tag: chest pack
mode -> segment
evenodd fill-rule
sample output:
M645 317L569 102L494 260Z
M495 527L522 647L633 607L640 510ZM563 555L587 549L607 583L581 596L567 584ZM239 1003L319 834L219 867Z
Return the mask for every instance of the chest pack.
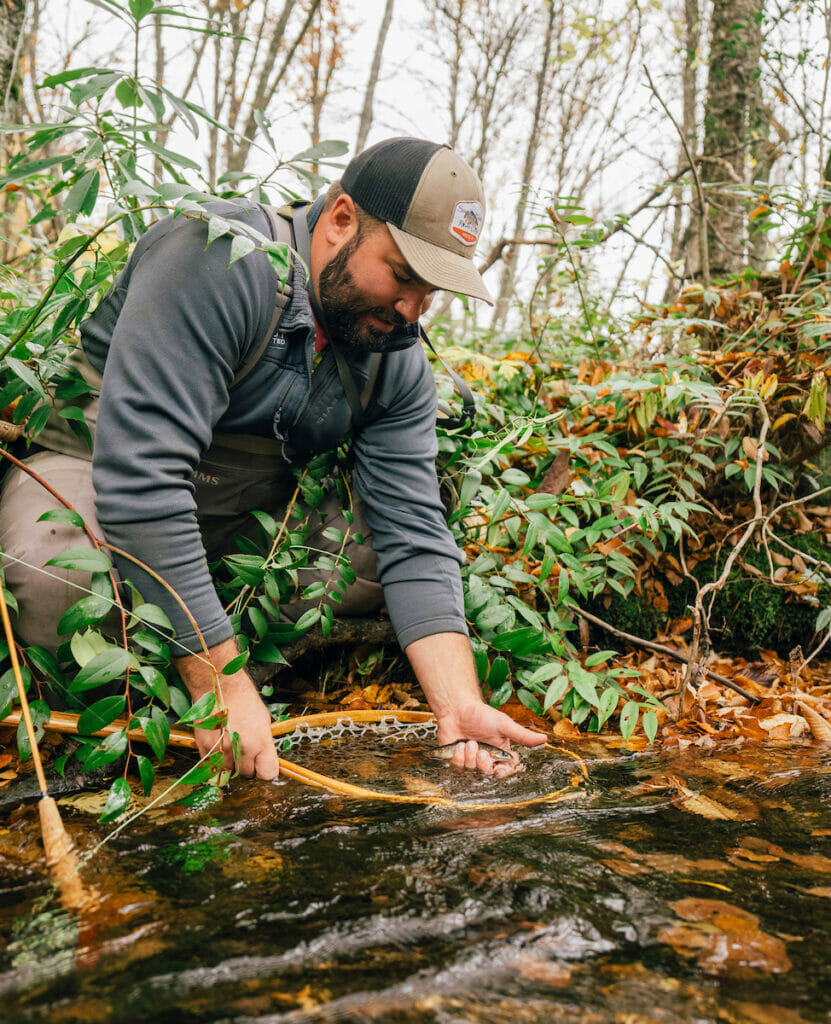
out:
M309 266L311 242L307 219L308 203L292 203L279 208L259 203L269 222L273 240L291 246ZM363 422L385 357L384 352L373 352L370 357L367 381L360 390L342 350L329 338L338 374L351 411L353 428L358 429ZM444 401L439 401L439 425L448 430L471 430L475 417L475 404L471 390L460 376L441 359L422 326L419 324L420 337L429 347L449 375L462 401L462 413L457 415ZM247 361L238 371L232 381L232 387L240 383L256 366L264 354L279 325L283 313L289 304L293 293L293 271L290 271L286 282L276 290L274 310L268 329Z

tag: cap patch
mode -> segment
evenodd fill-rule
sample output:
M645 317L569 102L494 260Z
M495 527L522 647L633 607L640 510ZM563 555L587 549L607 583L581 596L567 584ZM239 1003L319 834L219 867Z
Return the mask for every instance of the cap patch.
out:
M456 238L466 245L472 246L476 244L481 230L484 216L482 204L477 201L463 201L456 204L449 229L452 236Z

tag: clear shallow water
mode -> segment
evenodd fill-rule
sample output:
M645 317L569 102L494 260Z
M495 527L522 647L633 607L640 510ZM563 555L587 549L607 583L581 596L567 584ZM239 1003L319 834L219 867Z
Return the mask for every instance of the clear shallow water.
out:
M831 1021L831 772L827 754L812 749L689 751L672 757L607 754L599 746L584 750L592 785L568 801L516 810L457 811L341 798L297 784L233 783L220 802L197 812L174 807L152 812L103 847L83 870L84 881L100 895L86 911L66 911L51 894L40 865L37 814L34 805L0 823L0 1020L7 1022L335 1022L572 1022L628 1024L683 1021L770 1024ZM531 756L525 774L498 784L422 759L420 750L387 750L370 742L352 750L317 748L302 755L302 763L367 787L442 793L456 799L495 801L532 797L567 783L574 763L556 755ZM66 807L63 818L81 849L91 849L109 830L83 809ZM704 818L697 796L705 795L733 819Z

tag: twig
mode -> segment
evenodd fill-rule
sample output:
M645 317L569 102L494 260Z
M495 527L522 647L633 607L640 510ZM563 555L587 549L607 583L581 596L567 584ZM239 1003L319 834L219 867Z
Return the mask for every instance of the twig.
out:
M708 229L708 219L707 206L697 166L690 152L684 132L657 91L648 68L645 64L644 70L651 90L678 133L683 148L693 174L696 191L699 201L701 212L701 220L700 239L699 243L702 275L705 287L709 289L710 285L710 275L708 241L707 235Z
M494 244L486 257L477 269L481 275L500 259L505 248L521 245L542 245L554 248L558 247L560 243L557 239L543 238L502 237Z
M770 425L770 420L764 401L756 394L756 401L761 413L763 421L758 442L755 465L756 470L753 490L754 516L746 525L742 535L727 557L721 573L718 578L698 589L692 610L694 622L688 670L682 683L679 705L679 714L683 706L684 698L688 687L692 681L694 666L697 662L704 619L704 601L707 596L723 589L734 564L758 527L765 521L761 501L762 469L765 453L765 444Z
M596 616L581 609L574 607L576 614L610 633L635 645L667 656L680 663L691 665L690 659L682 654L675 648L644 639L620 630ZM715 681L745 698L753 704L759 703L759 699L753 696L737 684L703 665L699 665L698 669Z
M811 239L805 259L797 276L792 287L793 294L797 292L813 256L816 245L820 238L823 228L831 214L831 203L826 208L822 216L819 218Z

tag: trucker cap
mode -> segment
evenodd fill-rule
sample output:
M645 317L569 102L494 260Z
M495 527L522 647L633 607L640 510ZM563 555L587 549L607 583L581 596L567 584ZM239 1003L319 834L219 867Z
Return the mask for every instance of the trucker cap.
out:
M473 262L474 251L484 222L485 210L484 193L478 177L471 167L448 146L410 137L396 137L377 143L358 155L347 165L340 182L344 191L367 213L385 222L406 261L417 275L438 288L482 299L493 306L493 301Z

